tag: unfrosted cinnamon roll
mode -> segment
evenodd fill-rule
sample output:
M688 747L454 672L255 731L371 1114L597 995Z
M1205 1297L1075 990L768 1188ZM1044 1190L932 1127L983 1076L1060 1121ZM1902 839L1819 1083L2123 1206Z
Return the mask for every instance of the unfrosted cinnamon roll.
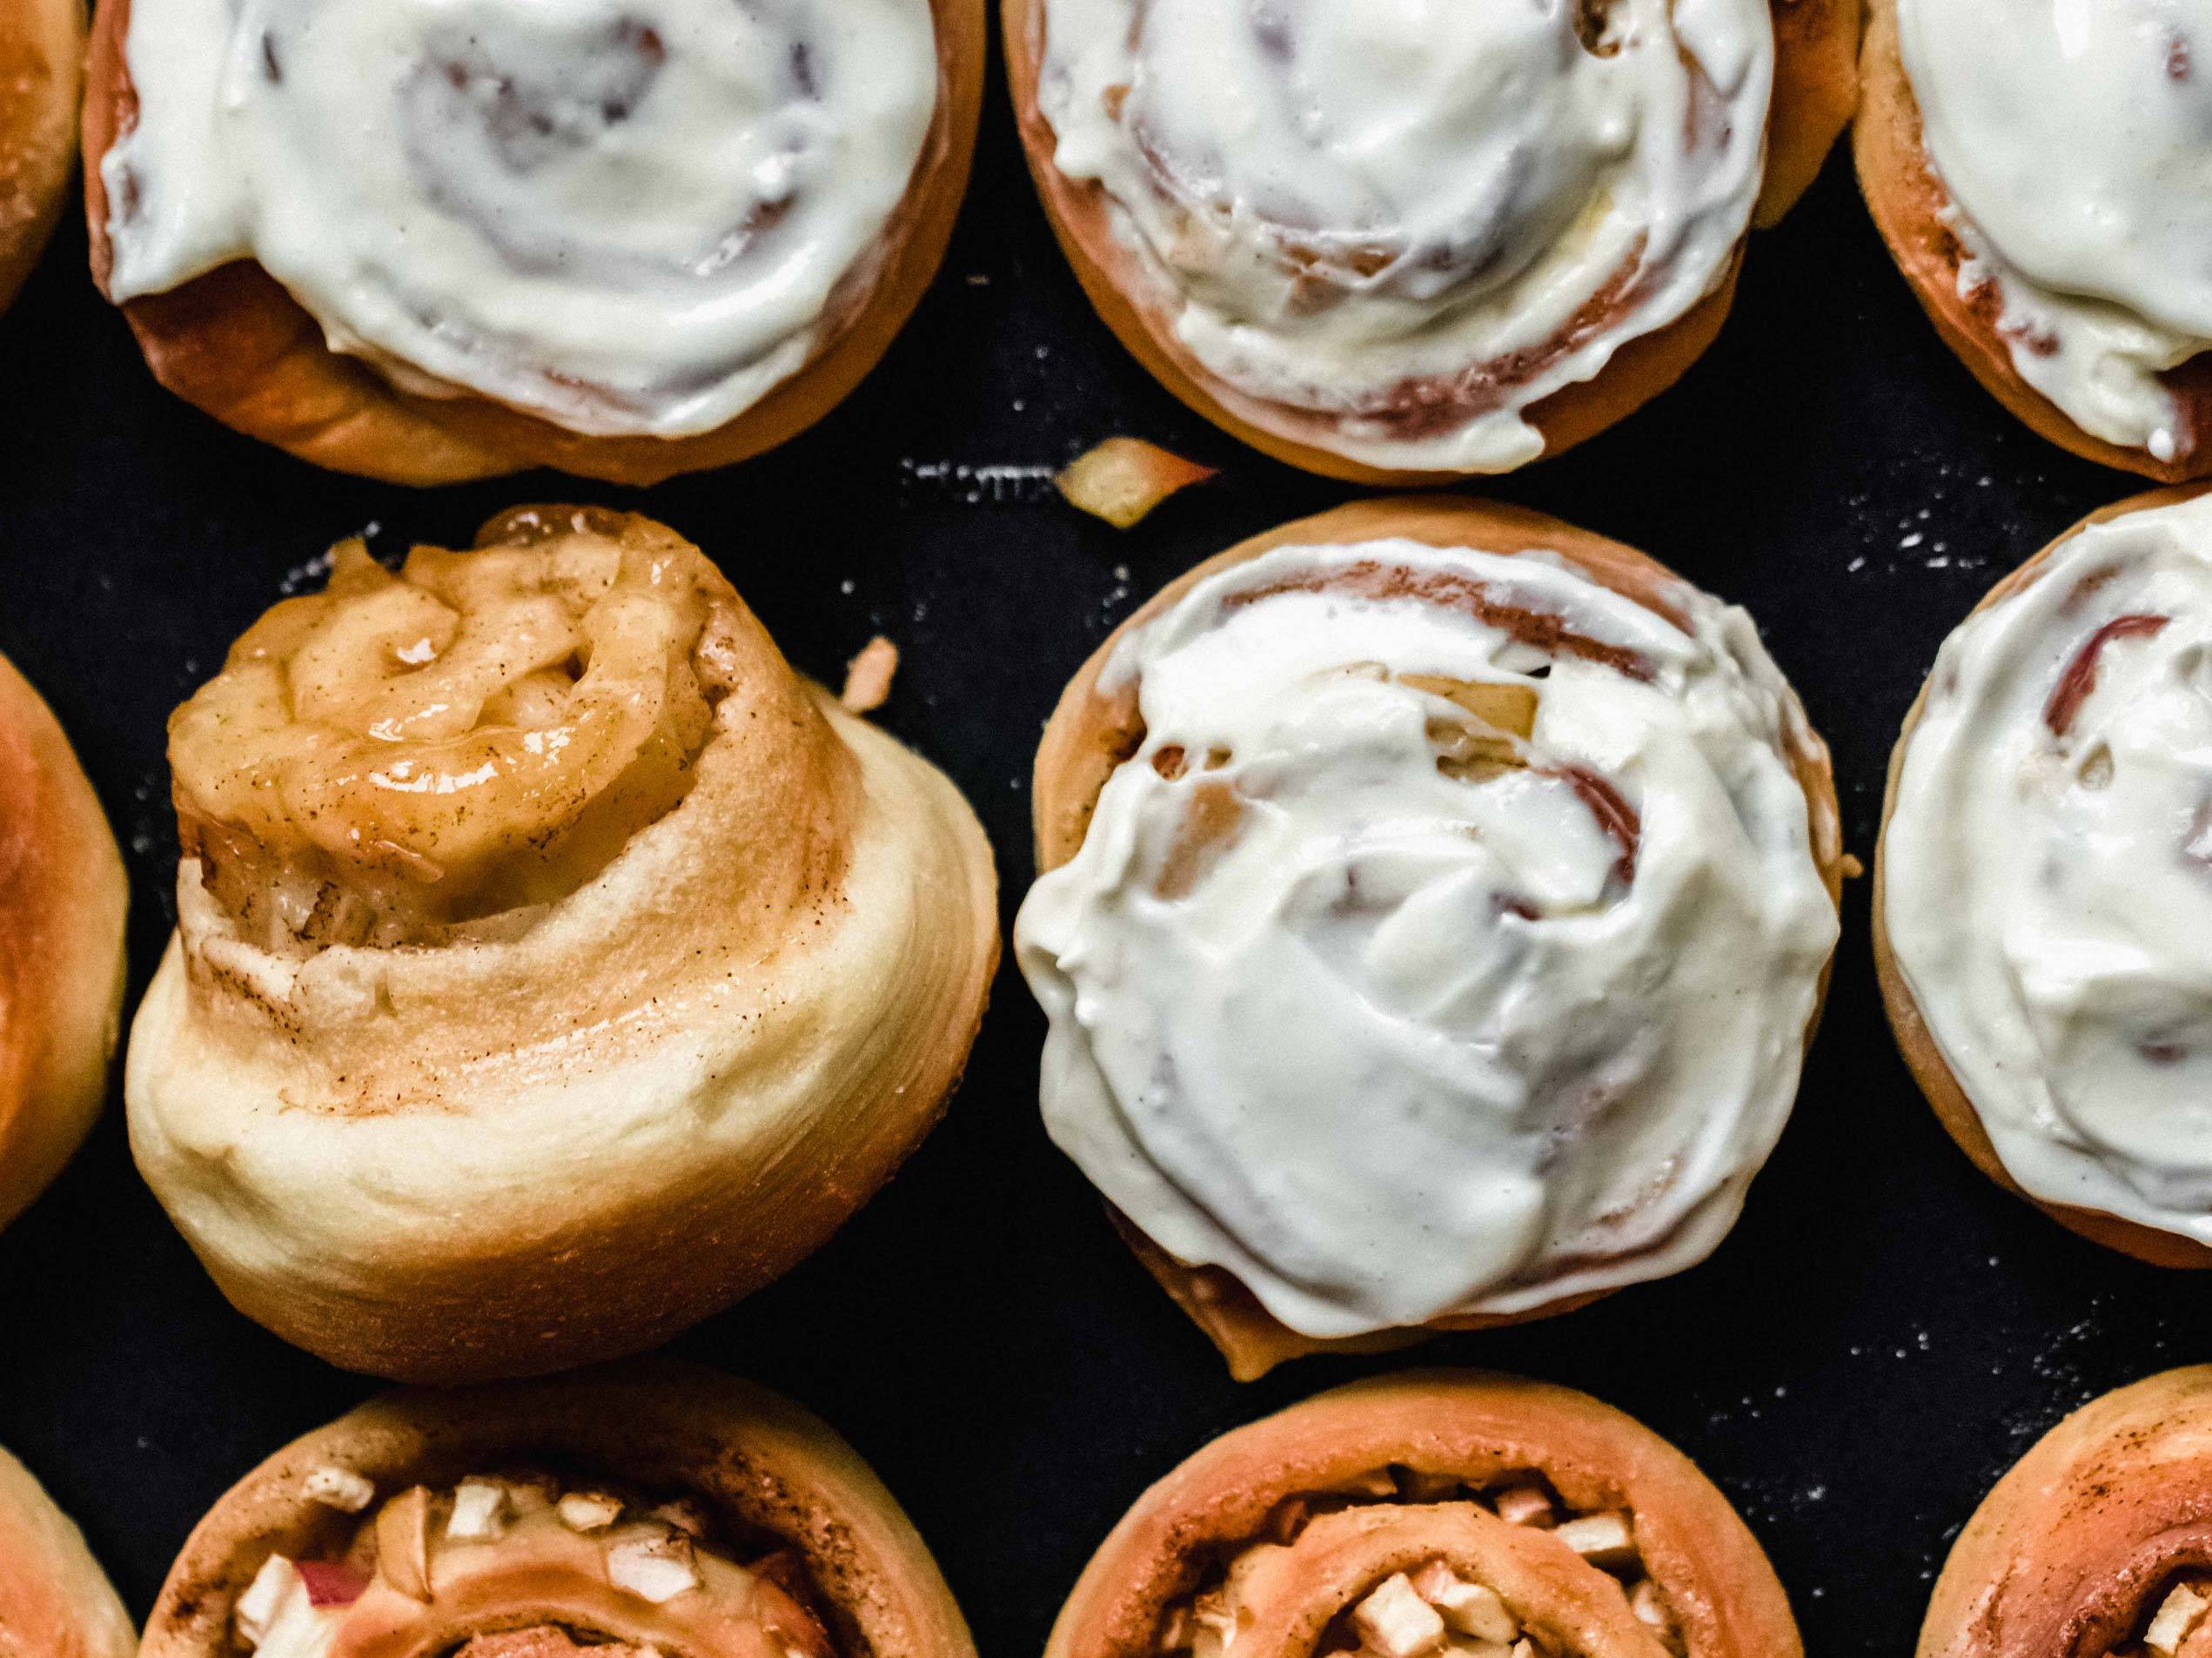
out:
M665 1363L519 1386L386 1395L295 1441L246 1476L200 1521L171 1570L145 1631L144 1658L975 1658L972 1640L932 1557L891 1494L834 1430L774 1393L697 1368Z
M2097 0L2094 4L2021 6L2007 0L1872 0L1854 144L1861 187L1881 234L1940 333L1987 389L2039 433L2081 456L2164 480L2189 480L2212 468L2212 369L2197 361L2212 340L2212 171L2202 138L2212 108L2212 12L2195 0Z
M817 1245L884 1180L937 1118L974 1038L996 954L995 884L982 830L946 777L796 675L729 585L694 547L647 519L580 508L527 508L493 521L473 553L418 547L395 576L352 543L339 547L326 592L278 604L171 721L170 752L183 845L178 931L134 1026L125 1079L134 1149L148 1180L228 1297L251 1317L338 1364L410 1379L447 1380L525 1373L644 1347L774 1278Z
M1960 1534L1938 1580L1918 1641L1917 1658L2203 1658L2212 1646L2212 1366L2168 1371L2096 1399L2055 1426L1993 1487Z
M78 99L83 77L85 27L82 0L11 0L0 10L0 311L10 303L37 261L59 215L76 151Z
M61 1512L34 1476L10 1454L0 1450L0 1649L13 1658L133 1658L137 1638L130 1618L77 1527Z
M2212 1156L2200 1119L2212 1072L2212 779L2204 764L2212 724L2202 671L2212 642L2212 500L2194 490L2150 493L2090 515L1998 584L1947 640L1906 722L1892 761L1876 884L1875 943L1885 997L1904 1055L1946 1128L1983 1171L2083 1235L2162 1265L2212 1266Z
M1290 463L1343 478L1396 482L1506 471L1589 437L1672 382L1709 343L1727 310L1748 230L1779 218L1812 178L1853 105L1860 0L1542 0L1471 6L1431 0L1346 6L1283 0L1237 8L1188 0L1005 0L1009 74L1030 165L1062 243L1101 316L1167 388L1236 435Z
M976 124L984 50L982 0L575 0L553 7L507 0L102 0L96 27L85 132L94 269L166 386L237 428L339 469L425 484L540 466L635 483L740 459L779 443L826 413L877 360L935 273L964 185Z
M1841 851L1827 755L1747 620L1632 550L1534 514L1432 498L1364 502L1290 525L1233 547L1156 594L1095 654L1067 690L1039 748L1035 795L1040 876L1016 923L1018 962L1050 1018L1041 1086L1048 1129L1107 1197L1143 1260L1244 1377L1297 1352L1403 1344L1419 1332L1536 1318L1700 1261L1724 1237L1787 1117L1834 940Z
M1803 1651L1783 1592L1757 1542L1719 1491L1680 1453L1634 1420L1582 1393L1545 1384L1477 1372L1414 1372L1339 1387L1214 1440L1150 1488L1119 1523L1087 1567L1054 1627L1049 1658L1796 1658Z
M124 990L127 879L118 848L94 790L53 713L7 661L0 657L0 1226L13 1219L44 1190L84 1140L104 1101Z

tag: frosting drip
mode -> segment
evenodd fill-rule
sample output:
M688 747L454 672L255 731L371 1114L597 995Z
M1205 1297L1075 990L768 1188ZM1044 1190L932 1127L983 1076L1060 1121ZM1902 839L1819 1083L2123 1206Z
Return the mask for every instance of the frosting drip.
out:
M1279 549L1213 576L1117 648L1101 689L1135 681L1146 736L1104 786L1079 855L1036 883L1016 928L1019 963L1050 1018L1042 1094L1049 1131L1117 1207L1171 1254L1234 1272L1284 1325L1316 1337L1351 1335L1456 1314L1502 1313L1680 1269L1719 1243L1785 1122L1836 917L1809 849L1808 809L1783 746L1811 736L1746 616L1683 586L1670 592L1680 626L1539 553L1514 557L1398 542Z
M1500 472L1542 453L1528 406L1599 373L1622 344L1671 323L1719 286L1746 230L1760 178L1773 48L1765 0L1522 0L1468 6L1445 0L1381 0L1351 6L1288 0L1232 6L1188 0L1047 0L1038 103L1055 130L1061 171L1103 185L1116 235L1139 263L1183 347L1255 406L1241 411L1267 426L1333 422L1327 446L1377 466Z
M137 117L104 158L117 300L164 292L234 259L255 258L318 320L333 350L370 359L402 388L433 394L473 392L586 434L685 436L712 430L741 413L823 348L841 285L873 280L875 254L922 154L938 90L933 22L924 0L135 0L124 43Z
M1886 916L1892 948L1924 1020L2014 1182L2041 1201L2093 1209L2212 1244L2212 499L2135 512L2081 531L2054 551L2030 584L1962 623L1939 654L1920 721L1907 744L1885 850Z
M1999 329L2018 373L2090 435L2170 461L2195 443L2178 404L2157 378L2212 344L2212 4L2188 0L1898 0L1899 44L1932 166L1951 201L1949 220L1964 252L1958 280L1962 296L1993 284L2000 307Z

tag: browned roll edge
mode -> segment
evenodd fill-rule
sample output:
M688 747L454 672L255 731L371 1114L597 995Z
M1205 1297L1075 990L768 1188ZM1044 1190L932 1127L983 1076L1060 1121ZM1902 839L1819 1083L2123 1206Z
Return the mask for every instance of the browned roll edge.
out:
M698 1366L660 1359L588 1372L560 1379L451 1392L405 1390L380 1396L277 1452L225 1494L194 1529L165 1581L146 1628L141 1658L228 1658L234 1601L271 1553L311 1558L357 1522L302 1495L301 1480L317 1468L335 1465L365 1474L385 1494L413 1483L444 1484L519 1460L556 1458L651 1487L679 1487L746 1525L774 1533L801 1554L848 1658L975 1658L968 1628L928 1548L891 1494L844 1440L812 1414L767 1390Z
M57 721L36 692L4 659L0 659L0 1226L12 1220L52 1180L87 1134L104 1100L108 1070L117 1038L124 982L124 928L129 891L121 856L95 793Z
M2161 378L2187 416L2183 445L2173 461L2163 463L2142 448L2125 448L2092 436L2021 377L1996 330L2000 304L1987 286L1963 299L1957 289L1962 249L1942 218L1949 198L1928 164L1921 137L1920 112L1900 57L1894 0L1868 0L1869 14L1861 59L1861 104L1853 128L1853 149L1860 187L1871 214L1898 266L1941 338L1986 389L2015 416L2045 439L2079 456L2166 483L2179 483L2212 472L2212 448L2200 444L2199 434L2212 433L2212 354L2201 355Z
M746 459L784 442L828 413L876 364L919 301L940 265L966 185L978 124L986 50L983 0L932 0L940 68L940 94L921 160L892 223L894 241L872 286L814 359L739 416L714 431L683 439L586 436L479 396L429 398L399 390L368 364L330 352L320 327L257 263L237 261L164 293L131 300L122 306L155 377L172 392L232 427L321 466L401 483L426 485L493 476L543 465L608 481L640 485ZM136 108L123 47L131 0L100 0L92 31L84 124L86 201L94 276L104 289L111 263L100 161Z
M1799 1658L1803 1649L1784 1593L1758 1542L1724 1496L1685 1455L1639 1422L1589 1396L1562 1387L1486 1372L1413 1371L1336 1388L1212 1440L1144 1493L1093 1555L1057 1619L1045 1658L1155 1658L1163 1612L1190 1588L1202 1557L1257 1535L1272 1505L1289 1494L1326 1488L1393 1462L1422 1472L1488 1475L1532 1469L1577 1508L1628 1508L1646 1567L1672 1600L1693 1658Z
M132 1658L137 1636L127 1614L77 1528L60 1510L30 1473L5 1451L0 1451L0 1637L7 1640L12 1658Z
M1444 548L1471 547L1509 554L1537 547L1556 552L1592 579L1666 616L1666 588L1679 578L1652 559L1619 543L1526 509L1458 497L1413 496L1357 501L1264 532L1209 559L1158 592L1108 636L1069 683L1048 723L1034 764L1033 817L1039 874L1064 864L1079 850L1105 780L1143 740L1135 685L1109 698L1098 694L1099 675L1122 639L1172 607L1196 585L1222 570L1288 544L1346 544L1395 536ZM1437 1331L1481 1329L1555 1315L1589 1304L1606 1291L1566 1297L1521 1313L1448 1318L1424 1326L1336 1339L1308 1337L1276 1320L1231 1273L1180 1263L1116 1213L1116 1224L1145 1267L1222 1352L1237 1379L1252 1380L1288 1358L1320 1352L1375 1353L1406 1346ZM1844 862L1840 817L1827 748L1816 735L1804 751L1791 756L1807 802L1813 856L1832 900L1840 901ZM1818 1025L1828 980L1826 968L1806 1041Z
M35 265L61 212L77 139L76 118L82 79L85 31L79 0L12 0L0 10L0 312L6 309Z
M1886 850L1889 821L1895 809L1904 755L1925 709L1927 687L1925 681L1908 711L1890 758L1875 861L1873 897L1873 950L1879 982L1892 1030L1911 1072L1947 1134L1987 1177L2081 1236L2154 1265L2189 1268L2212 1267L2212 1249L2183 1237L2094 1210L2044 1202L2026 1193L2007 1172L1978 1116L1929 1030L1892 950L1886 918ZM2203 493L2212 484L2151 490L2099 509L2078 521L1994 585L1974 607L1974 615L2031 584L2052 553L2086 527L2138 511L2175 504Z
M1263 453L1310 472L1359 483L1398 486L1460 481L1465 473L1377 467L1339 454L1323 440L1293 437L1274 428L1280 422L1319 428L1326 420L1244 394L1213 373L1176 339L1171 319L1148 302L1148 279L1111 232L1100 186L1070 180L1054 164L1055 134L1036 101L1043 32L1043 0L1002 0L1002 25L1010 91L1028 164L1060 245L1096 312L1128 350L1173 394L1207 420ZM1753 218L1762 226L1776 223L1809 185L1854 109L1861 0L1773 0L1777 57L1766 185ZM1613 424L1674 383L1713 340L1729 309L1741 260L1741 249L1714 291L1674 322L1625 342L1595 378L1559 390L1524 411L1545 440L1544 455L1555 455Z
M2128 1636L2178 1569L2212 1571L2212 1467L2205 1450L2212 1426L2212 1366L2167 1371L2095 1400L2054 1426L1987 1494L1959 1536L1937 1581L1917 1644L1917 1658L2101 1658Z

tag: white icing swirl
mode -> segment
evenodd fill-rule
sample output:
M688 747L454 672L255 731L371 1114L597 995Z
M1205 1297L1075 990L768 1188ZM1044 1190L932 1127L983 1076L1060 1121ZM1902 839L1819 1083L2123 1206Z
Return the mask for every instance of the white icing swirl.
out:
M2212 499L2186 504L2138 511L2080 532L2054 550L2031 585L1978 612L1950 635L1936 661L1920 721L1907 742L1883 856L1891 949L1925 1023L2014 1182L2042 1202L2088 1208L2212 1244Z
M1326 446L1374 466L1468 472L1506 471L1542 453L1528 406L1600 371L1622 345L1674 321L1719 285L1746 230L1761 177L1774 50L1766 0L1364 0L1351 4L1307 0L1047 0L1038 104L1054 129L1060 171L1103 186L1116 235L1135 257L1183 347L1255 406L1239 412L1312 441L1268 406L1341 422Z
M1349 1336L1458 1314L1505 1313L1680 1270L1719 1244L1786 1121L1837 918L1810 850L1809 810L1784 745L1813 739L1746 615L1683 585L1668 594L1682 628L1541 552L1512 556L1396 541L1281 548L1212 576L1116 648L1102 689L1136 681L1144 745L1106 782L1078 856L1035 884L1015 931L1019 964L1050 1018L1042 1093L1049 1132L1121 1211L1173 1256L1229 1270L1284 1324L1316 1337ZM1538 705L1515 763L1467 771L1440 762L1462 717L1438 681L1525 688Z
M125 47L138 117L104 158L117 300L164 292L231 260L255 258L318 320L334 350L368 358L411 391L478 393L586 434L680 437L712 430L741 413L819 352L825 312L841 282L873 280L875 255L922 153L938 91L934 25L927 0L132 0Z
M1961 295L1994 283L2000 305L1999 330L2019 375L2090 435L2170 461L2195 440L2174 398L2156 378L2212 343L2212 2L2196 0L1897 0L1900 55L1920 111L1927 156L1951 203L1949 221L1961 245Z

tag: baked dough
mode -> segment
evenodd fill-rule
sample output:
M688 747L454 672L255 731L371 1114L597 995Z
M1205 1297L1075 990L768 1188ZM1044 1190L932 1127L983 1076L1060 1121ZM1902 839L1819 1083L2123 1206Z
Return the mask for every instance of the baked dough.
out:
M11 302L41 254L61 211L77 142L77 120L85 45L84 13L78 0L13 0L0 14L0 311Z
M1041 101L1047 54L1046 0L1004 0L1003 22L1009 82L1029 165L1060 242L1094 307L1125 346L1174 394L1216 425L1273 457L1322 474L1375 485L1445 481L1521 464L1527 457L1438 465L1427 440L1445 426L1429 410L1480 395L1440 390L1451 379L1498 390L1541 439L1538 453L1552 456L1614 423L1674 382L1714 339L1732 301L1746 227L1775 224L1810 184L1855 107L1860 0L1772 0L1771 89L1761 171L1750 169L1733 252L1671 318L1640 325L1635 316L1668 282L1643 271L1630 283L1608 279L1549 337L1532 326L1505 329L1494 359L1451 363L1450 373L1411 372L1372 417L1405 430L1379 440L1325 399L1267 391L1224 373L1220 363L1244 346L1196 348L1180 315L1188 299L1138 248L1141 238L1099 178L1071 177L1058 162L1062 138ZM1439 212L1433 241L1405 252L1367 225L1336 226L1310 204L1274 211L1240 198L1230 207L1206 195L1238 191L1234 169L1210 155L1178 167L1147 131L1133 142L1150 160L1161 200L1203 197L1217 225L1243 226L1282 211L1281 260L1311 266L1277 307L1274 296L1249 305L1245 329L1266 333L1276 312L1315 315L1375 290L1386 253L1424 273L1408 292L1428 295L1430 270L1467 270L1463 289L1522 263L1515 235L1556 232L1564 214L1581 238L1604 214L1597 191L1579 214L1486 201L1478 224ZM1344 78L1368 74L1384 104L1370 127L1310 87L1293 97L1223 97L1238 142L1285 110L1309 111L1307 136L1343 124L1344 171L1374 185L1384 211L1417 218L1428 204L1408 198L1390 158L1418 145L1441 145L1440 133L1489 94L1505 110L1574 108L1530 77L1558 70L1558 59L1534 50L1512 70L1479 61L1484 52L1510 50L1503 37L1525 26L1499 13L1469 25L1499 32L1444 84L1423 76L1419 49L1378 21L1371 44L1344 43ZM1430 172L1408 159L1404 176L1434 191L1481 174L1502 152L1515 158L1504 193L1548 188L1531 182L1576 164L1552 155L1537 163L1502 142L1445 160L1431 157ZM1638 44L1606 35L1611 14L1636 10L1624 0L1544 10L1542 28L1570 17L1594 56L1625 62ZM1588 373L1523 406L1514 388L1615 332L1619 345ZM1254 191L1292 189L1310 158L1253 169ZM1258 57L1288 64L1292 56L1260 20ZM1104 89L1116 123L1119 104L1144 77L1140 70ZM1221 75L1212 51L1191 47L1182 57ZM1152 13L1137 4L1129 37L1136 42ZM1098 164L1095 136L1081 143L1085 170ZM1417 30L1423 13L1409 10L1387 15ZM1238 255L1222 262L1230 281L1247 268ZM1719 94L1708 80L1699 97L1725 102L1738 88ZM1553 276L1532 305L1574 279ZM1313 352L1285 349L1311 373ZM1287 14L1269 14L1286 34L1296 30ZM1069 63L1088 63L1089 44L1076 47ZM1699 191L1656 191L1655 195L1689 198ZM1478 308L1485 315L1502 302L1491 297ZM1364 391L1351 401L1364 407L1376 399ZM1404 337L1418 339L1424 331L1406 323ZM1709 8L1699 31L1719 24ZM1625 37L1649 24L1622 24ZM1335 23L1358 29L1350 13Z
M1360 502L1270 531L1208 560L1149 601L1096 651L1063 694L1038 750L1033 799L1040 875L1016 926L1016 955L1053 1023L1042 1071L1047 1124L1101 1189L1138 1257L1246 1379L1299 1353L1391 1349L1438 1329L1477 1328L1548 1315L1702 1259L1725 1233L1784 1120L1825 989L1843 859L1829 758L1747 624L1639 552L1537 514L1432 496ZM1265 622L1268 600L1343 593L1344 614ZM1164 664L1171 729L1153 733L1141 703ZM1424 600L1452 636L1418 632L1418 613L1360 600ZM1632 1098L1592 1123L1580 1100L1593 1088ZM1445 700L1342 688L1351 678L1393 681ZM1673 850L1639 849L1637 798ZM1510 698L1520 699L1518 740L1486 728ZM1650 1031L1666 1030L1679 1066L1650 1062ZM1435 956L1420 941L1441 935L1485 942ZM1094 820L1111 787L1119 803L1103 830ZM1424 654L1418 675L1392 649ZM1732 1071L1719 1054L1761 1056Z
M1927 708L1932 675L1914 700L1890 758L1873 883L1873 944L1877 971L1889 1021L1907 1064L1947 1132L1984 1174L2082 1237L2155 1265L2180 1267L2212 1267L2212 1249L2182 1233L2133 1220L2101 1209L2053 1200L2027 1192L2008 1170L1979 1112L1947 1059L1897 957L1889 921L1892 821L1897 810L1906 757ZM1976 605L1972 615L1980 617L2029 588L2045 574L2054 555L2090 527L2197 500L2205 489L2199 486L2147 492L2089 514L1994 585Z
M129 890L121 856L93 789L51 711L11 665L0 658L0 1226L15 1218L47 1186L85 1137L105 1098L109 1064L117 1043L124 982L124 927Z
M689 1365L657 1361L517 1386L385 1394L274 1453L219 1500L187 1540L158 1598L141 1649L147 1658L223 1658L241 1649L241 1623L263 1630L248 1592L275 1555L294 1561L338 1561L354 1577L339 1653L429 1658L486 1635L526 1644L533 1633L553 1637L520 1650L569 1650L571 1637L612 1639L598 1651L650 1648L654 1635L697 1658L761 1653L744 1588L747 1575L803 1607L810 1658L824 1630L834 1658L975 1658L972 1639L934 1560L895 1499L848 1445L820 1420L767 1390ZM627 1549L651 1560L654 1540L707 1581L708 1591L656 1601L625 1588L607 1558ZM434 1551L415 1584L405 1578L390 1511L426 1498L430 1522L416 1518L410 1541ZM489 1485L483 1526L448 1529L460 1485ZM555 1493L612 1499L616 1510L555 1519L546 1512Z
M0 1450L0 1649L13 1658L133 1658L137 1639L128 1614L77 1527L58 1509L34 1476L10 1454Z
M2201 356L2160 377L2180 412L2182 440L2169 458L2095 437L2022 377L2001 329L2005 307L1997 285L1981 281L1961 292L1961 267L1971 258L1961 240L1954 204L1930 164L1923 139L1921 115L1900 55L1897 0L1870 0L1860 68L1861 94L1853 138L1859 182L1869 210L1895 261L1941 338L1986 389L2015 416L2044 438L2081 457L2170 484L2202 475L2212 465L2212 449L2189 434L2212 429L2212 359Z
M408 1379L454 1380L536 1373L649 1346L778 1275L819 1245L884 1181L936 1119L975 1037L997 950L994 872L982 828L945 776L795 675L719 572L672 532L630 514L538 507L494 520L476 553L419 549L396 580L353 544L340 550L330 594L278 605L172 722L171 755L184 843L178 930L135 1023L125 1077L134 1149L143 1172L228 1297L251 1317L339 1365Z
M399 482L434 485L547 466L583 476L639 484L740 460L780 444L819 420L847 395L881 356L936 272L966 185L979 114L985 51L982 0L930 0L938 58L938 95L918 164L877 247L833 291L816 326L815 354L762 398L716 428L694 436L593 435L475 393L426 395L356 357L331 350L323 326L255 261L235 260L170 291L129 299L124 309L157 379L225 424L322 466ZM123 48L133 0L102 0L94 22L84 125L87 200L94 274L105 287L113 266L109 196L100 162L136 118L136 97Z
M2212 1366L2169 1370L2096 1399L2053 1426L1989 1492L1960 1534L1938 1579L1917 1645L1918 1658L2044 1658L2050 1654L2136 1655L2171 1598L2187 1590L2149 1653L2201 1658L2212 1635L2202 1624L2203 1593L2212 1578L2212 1525L2206 1520L2206 1493L2212 1488Z
M1758 1543L1721 1493L1679 1451L1625 1414L1570 1389L1480 1371L1416 1371L1338 1387L1214 1440L1150 1488L1121 1520L1087 1567L1053 1628L1045 1658L1148 1658L1182 1652L1217 1655L1224 1628L1237 1630L1233 1650L1268 1658L1311 1658L1344 1613L1364 1637L1366 1599L1398 1574L1435 1594L1424 1569L1439 1560L1491 1599L1442 1590L1443 1610L1462 1638L1512 1642L1498 1614L1563 1658L1797 1658L1803 1649L1783 1591ZM1367 1635L1362 1651L1387 1650Z

